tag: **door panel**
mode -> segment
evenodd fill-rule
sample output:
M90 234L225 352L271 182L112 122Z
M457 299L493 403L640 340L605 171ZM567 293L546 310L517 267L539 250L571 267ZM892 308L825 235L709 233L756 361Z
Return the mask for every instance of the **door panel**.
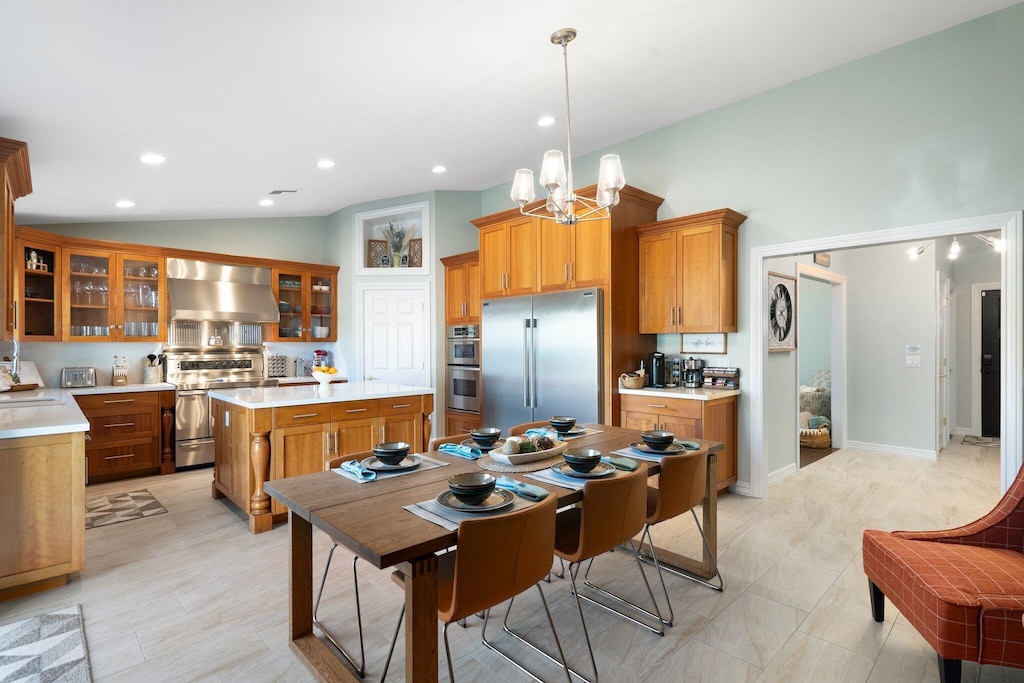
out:
M981 397L982 437L999 437L1001 433L1000 394L1001 363L1000 348L1000 314L1001 292L997 290L986 290L982 292L981 369Z
M641 285L639 333L669 333L675 331L675 309L678 305L678 290L676 262L677 258L676 233L663 233L654 235L646 235L639 240L640 256L640 281Z
M426 367L427 343L427 319L426 294L423 288L407 289L365 290L363 294L363 376L364 380L421 386L428 386L429 374Z

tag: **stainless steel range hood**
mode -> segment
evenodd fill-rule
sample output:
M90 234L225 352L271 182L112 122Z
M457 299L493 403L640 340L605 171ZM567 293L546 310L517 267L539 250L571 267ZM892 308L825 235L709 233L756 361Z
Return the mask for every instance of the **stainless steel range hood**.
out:
M232 265L173 258L167 258L168 287L171 321L227 321L249 323L279 323L280 316L271 285L271 269Z

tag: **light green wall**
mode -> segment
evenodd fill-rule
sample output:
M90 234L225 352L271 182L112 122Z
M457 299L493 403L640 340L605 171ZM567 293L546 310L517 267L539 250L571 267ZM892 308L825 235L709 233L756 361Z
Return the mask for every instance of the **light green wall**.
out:
M798 332L799 384L808 385L812 376L820 369L831 369L831 323L832 309L831 302L832 284L802 276L798 283Z

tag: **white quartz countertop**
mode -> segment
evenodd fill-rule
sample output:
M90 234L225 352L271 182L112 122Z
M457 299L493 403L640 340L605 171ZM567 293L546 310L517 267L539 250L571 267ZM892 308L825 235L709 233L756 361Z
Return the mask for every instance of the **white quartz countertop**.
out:
M653 397L698 400L706 401L740 395L742 391L738 389L694 388L678 387L672 388L656 388L628 389L619 387L619 394Z
M282 377L276 378L282 386L287 385L307 383L317 383L318 380L311 376L303 376L301 377ZM345 383L348 379L339 377L331 381L334 383Z
M68 388L65 391L72 395L88 395L112 393L142 392L167 390L172 391L176 389L175 385L163 382L157 383L139 383L116 386L112 385L104 385L92 387Z
M6 439L88 431L89 423L75 401L63 389L40 389L34 391L0 393L0 439Z
M353 383L338 383L327 386L293 386L261 387L230 389L211 389L209 396L238 406L254 409L306 405L430 394L434 394L434 388L375 382L355 382Z

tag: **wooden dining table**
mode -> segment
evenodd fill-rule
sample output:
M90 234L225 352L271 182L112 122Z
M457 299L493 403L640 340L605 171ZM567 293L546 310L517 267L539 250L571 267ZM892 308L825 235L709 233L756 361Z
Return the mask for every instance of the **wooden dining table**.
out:
M437 616L437 552L456 546L457 534L405 510L404 506L431 499L447 488L446 480L455 473L481 471L476 461L435 452L430 457L450 464L361 484L329 471L265 482L265 492L290 510L290 539L289 636L293 650L320 681L357 681L361 680L323 639L313 632L313 527L322 530L336 543L347 548L377 568L397 567L406 575L405 681L435 683L438 679ZM710 553L716 553L717 452L723 449L722 443L693 439L709 451L703 504L703 525ZM571 439L571 447L597 448L607 455L640 440L639 431L604 425L584 425L600 431ZM713 576L714 568L706 548L699 560L662 548L655 549L660 560L705 579ZM579 502L583 492L531 480L557 496L559 507ZM659 462L637 459L653 475L659 471ZM525 472L511 475L522 481Z

